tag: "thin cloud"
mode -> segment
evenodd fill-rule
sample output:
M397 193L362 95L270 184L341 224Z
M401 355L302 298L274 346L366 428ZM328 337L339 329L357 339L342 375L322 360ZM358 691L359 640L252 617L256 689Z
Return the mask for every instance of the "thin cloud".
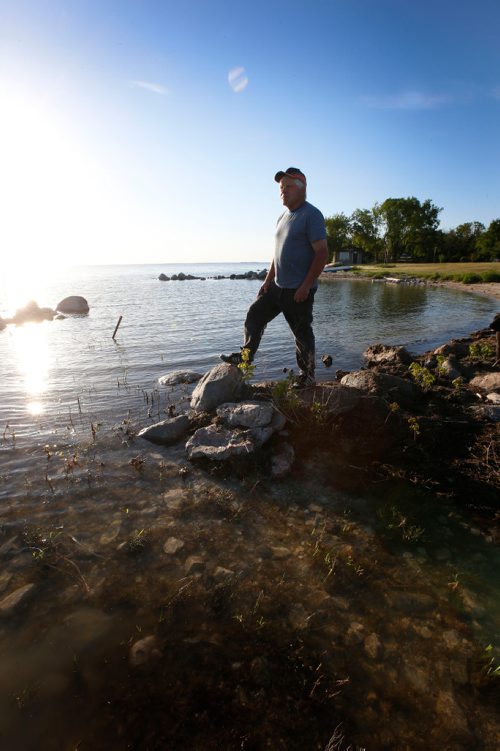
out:
M132 86L144 89L160 95L165 95L169 93L167 88L163 85L151 82L136 80L131 81Z
M228 82L230 86L235 93L240 93L245 90L249 82L245 69L246 68L240 67L236 67L229 71L228 78Z
M363 102L369 107L379 109L412 110L424 110L435 109L450 103L450 98L446 96L428 94L416 91L408 91L395 96L383 96L379 97L375 96L364 97Z

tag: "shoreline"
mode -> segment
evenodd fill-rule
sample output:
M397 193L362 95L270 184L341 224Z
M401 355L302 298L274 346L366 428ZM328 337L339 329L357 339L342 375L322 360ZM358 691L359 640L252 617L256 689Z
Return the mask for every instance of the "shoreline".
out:
M496 282L482 282L468 285L458 282L447 280L432 281L422 278L420 281L427 286L438 287L445 287L459 291L471 292L475 294L497 300L500 300L500 283ZM328 283L333 282L337 279L363 281L373 282L374 281L371 277L356 275L349 272L324 272L319 276L319 281Z

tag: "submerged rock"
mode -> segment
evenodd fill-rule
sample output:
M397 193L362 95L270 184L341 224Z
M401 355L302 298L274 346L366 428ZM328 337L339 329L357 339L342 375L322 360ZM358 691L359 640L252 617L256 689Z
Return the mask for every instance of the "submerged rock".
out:
M138 641L133 644L130 650L130 664L135 667L140 666L157 659L161 658L161 653L156 636L152 635L149 635Z
M30 583L20 587L8 595L0 601L0 616L6 616L11 614L21 602L23 602L33 590L35 585Z
M202 378L202 374L192 371L185 371L177 370L158 378L158 383L161 385L176 385L180 383L192 383L198 381Z
M156 444L165 445L171 445L181 439L187 432L190 426L190 421L188 415L180 415L180 416L169 418L165 420L144 428L138 433L138 437L142 438Z
M31 322L37 322L47 320L53 320L55 315L55 311L48 307L40 308L35 301L31 301L25 306L17 310L15 314L10 321L12 323L21 324Z

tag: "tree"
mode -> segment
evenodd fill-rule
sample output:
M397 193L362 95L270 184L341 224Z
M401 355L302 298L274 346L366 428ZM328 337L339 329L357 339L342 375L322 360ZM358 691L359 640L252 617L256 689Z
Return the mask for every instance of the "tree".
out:
M462 224L446 233L444 244L446 259L451 261L468 260L473 260L475 254L477 242L486 229L482 223L475 221Z
M388 198L382 204L373 209L380 219L384 232L384 246L385 260L397 260L403 255L409 256L414 260L434 260L439 246L439 239L438 230L439 220L438 215L442 209L437 207L428 199L421 203L415 196L406 198Z
M335 258L335 253L348 246L351 242L351 219L343 213L339 213L325 218L325 222L327 235L327 240L329 251L329 262Z
M380 223L380 217L376 212L366 209L356 209L352 214L350 219L352 236L351 237L353 247L362 249L364 253L377 263L379 253L383 250L383 245L379 235Z
M475 252L476 260L496 260L500 258L500 219L495 219L490 224L487 230L482 233L476 240L475 247Z

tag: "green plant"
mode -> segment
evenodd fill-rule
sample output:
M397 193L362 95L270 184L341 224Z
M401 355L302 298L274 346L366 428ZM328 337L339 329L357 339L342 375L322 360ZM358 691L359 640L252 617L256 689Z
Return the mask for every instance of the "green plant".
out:
M419 423L417 418L413 417L409 417L407 421L409 429L412 432L414 440L418 439L417 438L420 434L420 428Z
M484 341L479 341L481 342L476 342L469 345L469 353L470 357L480 359L486 359L493 356L495 353L495 347L492 342Z
M463 387L464 385L464 381L463 377L459 376L452 381L453 386L456 391L460 391Z
M251 354L249 348L242 348L241 353L242 362L238 364L237 368L241 371L243 381L248 382L252 378L254 374L255 366L251 364Z
M444 375L446 374L446 369L444 365L444 364L447 360L447 358L443 355L438 355L437 358L437 370L439 374Z
M485 677L491 679L500 679L500 663L497 663L496 659L493 653L493 646L490 644L485 647L483 657L482 655L481 662L483 663L482 672Z
M385 506L377 511L377 516L383 523L385 527L390 533L399 537L405 542L410 543L414 543L421 539L425 530L418 525L410 522L405 514L394 506Z
M415 382L419 385L425 390L429 389L435 381L435 376L431 373L429 369L423 366L416 362L412 362L408 369Z

